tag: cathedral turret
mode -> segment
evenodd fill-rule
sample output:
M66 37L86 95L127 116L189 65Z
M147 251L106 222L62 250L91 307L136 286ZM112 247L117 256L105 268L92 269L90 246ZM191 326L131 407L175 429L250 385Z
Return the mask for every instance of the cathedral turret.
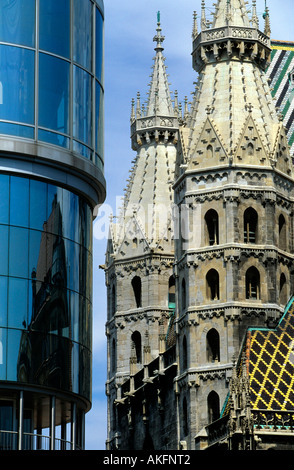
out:
M187 406L188 424L181 432L181 440L193 447L193 437L209 422L219 416L220 406L224 402L232 365L232 354L238 354L244 333L249 326L265 327L278 321L291 290L293 279L292 206L290 202L294 192L293 167L286 135L281 118L277 113L265 73L270 60L270 32L269 11L266 7L264 32L260 31L255 0L250 14L243 0L218 0L211 22L202 0L201 31L197 37L193 36L193 66L199 75L194 101L191 107L188 130L181 132L182 151L178 153L174 191L179 211L186 216L181 218L181 237L176 241L177 309L176 322L179 359L186 357L185 361L179 361L180 369L177 381L180 393L179 401Z
M173 212L173 184L179 129L179 122L177 106L173 107L165 62L160 16L158 12L156 34L154 38L156 45L153 69L147 103L142 102L141 94L137 93L137 99L132 101L131 120L131 136L132 148L136 153L125 193L121 213L110 223L110 234L106 258L106 281L108 292L108 319L106 327L108 339L109 371L107 385L109 400L111 422L109 440L113 441L116 430L115 413L114 409L120 394L119 389L127 379L137 371L147 369L146 359L154 360L162 351L165 336L174 311L174 296L175 282L173 274L174 256L174 241L172 220ZM148 351L148 356L142 353Z

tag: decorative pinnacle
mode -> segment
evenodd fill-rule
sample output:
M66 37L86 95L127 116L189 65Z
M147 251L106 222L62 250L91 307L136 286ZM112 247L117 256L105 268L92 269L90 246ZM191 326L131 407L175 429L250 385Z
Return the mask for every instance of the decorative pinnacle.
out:
M157 34L153 39L154 42L157 42L157 47L154 49L157 51L163 50L162 44L165 39L165 37L160 33L162 32L160 18L160 11L158 11L157 14Z
M194 12L193 19L194 17L193 27L192 38L195 39L198 35L197 18L197 13L195 10Z

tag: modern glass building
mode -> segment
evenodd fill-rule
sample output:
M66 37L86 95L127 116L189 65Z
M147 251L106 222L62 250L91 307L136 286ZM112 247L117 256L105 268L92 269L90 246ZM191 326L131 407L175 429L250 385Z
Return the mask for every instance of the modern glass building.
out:
M0 0L0 292L0 449L79 449L84 447L84 418L91 405L92 278L92 223L98 207L105 199L105 183L103 172L103 0Z

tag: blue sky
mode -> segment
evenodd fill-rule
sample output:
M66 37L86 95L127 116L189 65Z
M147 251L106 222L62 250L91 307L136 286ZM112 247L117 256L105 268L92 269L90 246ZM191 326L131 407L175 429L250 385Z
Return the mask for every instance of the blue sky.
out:
M104 450L107 434L107 402L105 392L107 351L105 331L106 313L106 295L104 273L98 266L104 263L106 247L107 227L102 224L111 210L115 216L117 201L122 197L126 179L128 178L132 160L135 156L130 144L130 123L131 101L140 91L142 103L147 97L148 86L155 52L153 40L157 24L157 11L161 11L161 24L163 29L165 54L171 91L178 91L180 101L184 100L186 95L191 101L191 93L194 89L193 83L198 78L193 70L191 57L192 45L191 37L194 11L201 16L201 0L104 0L105 12L105 175L107 183L107 198L94 224L94 241L93 316L93 387L92 408L86 417L86 450ZM272 39L294 41L293 22L294 5L292 0L266 0L270 10ZM262 14L265 8L265 0L257 0L257 8L260 20L260 29L263 30ZM214 10L212 5L217 0L206 0L207 14ZM253 3L249 0L248 8Z

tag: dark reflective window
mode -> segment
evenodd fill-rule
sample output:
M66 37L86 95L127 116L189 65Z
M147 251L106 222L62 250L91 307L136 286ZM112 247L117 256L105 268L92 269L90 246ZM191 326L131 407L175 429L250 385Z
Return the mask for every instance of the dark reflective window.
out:
M28 229L10 226L9 247L9 272L10 276L28 277L28 236L29 232Z
M74 96L73 119L73 136L87 145L91 146L92 142L92 114L91 109L92 95L91 76L86 72L78 67L74 67L74 75L73 79L74 85Z
M89 70L91 70L92 62L92 26L93 22L92 15L93 10L92 3L88 0L80 1L82 0L73 0L74 20L74 48L73 55L74 61L78 63Z
M7 326L7 277L1 276L0 277L0 327ZM1 357L1 353L0 351L0 355Z
M0 175L0 223L7 224L9 219L9 176L5 175ZM1 244L0 247L1 249Z
M28 300L28 282L26 279L14 278L9 278L8 287L8 327L15 328L26 329L28 325L27 324L28 318L27 314Z
M0 47L0 63L5 65L0 68L0 119L25 123L30 124L34 124L34 64L35 56L33 51L17 47L2 45Z
M103 19L101 14L98 9L97 7L96 10L96 76L102 83L103 81L103 63L104 59L103 54Z
M10 188L10 224L19 226L28 227L29 221L29 180L25 178L17 177L11 177Z
M96 150L101 158L103 157L104 153L104 137L103 139L104 134L103 130L104 126L104 111L103 113L104 105L104 95L100 85L97 81L96 83L96 142L95 144Z
M20 366L19 362L24 359L21 357L24 356L29 357L29 351L27 343L22 343L25 337L22 331L10 329L8 330L7 355L8 359L7 364L7 376L6 380L17 381L19 377L20 370Z
M29 214L30 222L29 226L34 229L43 230L46 220L47 216L47 185L40 181L30 180L30 207Z
M70 5L69 0L40 0L40 49L42 49L65 57L69 57L70 49Z
M40 62L39 69L39 125L55 131L67 134L69 131L69 63L61 59L45 54L41 53L39 57Z
M4 225L0 225L0 275L7 275L8 271L8 237L9 227Z
M0 0L0 9L1 13L0 18L0 41L5 42L19 44L33 47L35 42L35 0Z
M25 126L20 124L15 124L3 122L0 122L0 133L2 134L13 135L18 137L25 138L33 139L34 137L34 127Z
M6 374L7 356L6 351L7 353L7 329L3 328L0 328L0 380L6 380Z

